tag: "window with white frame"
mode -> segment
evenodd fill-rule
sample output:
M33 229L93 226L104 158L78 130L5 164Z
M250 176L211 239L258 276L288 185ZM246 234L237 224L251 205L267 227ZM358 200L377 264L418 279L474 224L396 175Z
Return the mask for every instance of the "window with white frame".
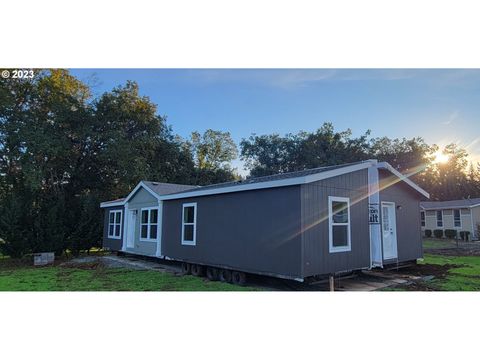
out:
M439 227L443 227L443 211L441 210L437 210L436 212L437 226Z
M121 237L121 226L122 214L122 210L111 210L109 213L108 235L109 238L116 239L120 239Z
M181 241L182 245L196 245L196 231L197 203L189 203L183 204L182 211L182 234Z
M140 239L144 241L154 241L157 239L158 221L158 208L142 208L141 211L140 235Z
M425 212L423 211L420 212L421 218L421 226L424 227L426 226L425 217Z
M457 210L453 210L454 218L454 227L461 227L461 214L459 209L455 209Z
M329 214L329 248L330 252L337 252L350 251L351 249L350 213L350 198L329 196L328 200L329 200L328 208Z

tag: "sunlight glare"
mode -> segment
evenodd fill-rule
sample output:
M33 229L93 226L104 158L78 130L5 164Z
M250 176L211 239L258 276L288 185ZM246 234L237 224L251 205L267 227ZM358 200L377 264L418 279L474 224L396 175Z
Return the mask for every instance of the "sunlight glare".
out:
M433 162L437 164L440 163L444 163L448 162L449 158L450 157L442 152L438 152L434 154L435 156L434 160Z

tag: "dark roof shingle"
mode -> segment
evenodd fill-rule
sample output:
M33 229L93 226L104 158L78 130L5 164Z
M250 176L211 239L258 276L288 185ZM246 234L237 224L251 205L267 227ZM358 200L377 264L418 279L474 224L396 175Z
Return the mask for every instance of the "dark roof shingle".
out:
M198 186L186 185L179 184L165 183L149 181L143 181L143 183L156 193L159 195L166 195L185 191L193 189L199 188Z
M466 208L480 205L480 198L474 198L470 199L464 199L445 201L428 201L420 203L421 207L426 210L438 209L461 208Z
M193 189L187 189L183 191L180 191L180 193L187 193L206 190L217 189L257 183L287 179L306 176L336 169L354 165L362 163L363 162L353 162L355 163L350 163L339 165L321 167L293 172L284 173L265 176L259 177L251 178L244 180L228 182L197 187Z

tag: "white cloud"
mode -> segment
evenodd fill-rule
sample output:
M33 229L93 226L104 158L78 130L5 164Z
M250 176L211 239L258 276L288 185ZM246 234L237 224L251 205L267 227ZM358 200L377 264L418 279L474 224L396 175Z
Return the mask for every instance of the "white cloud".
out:
M441 123L444 125L450 125L457 121L459 118L460 120L460 113L458 110L454 110L456 111L451 112L446 120Z

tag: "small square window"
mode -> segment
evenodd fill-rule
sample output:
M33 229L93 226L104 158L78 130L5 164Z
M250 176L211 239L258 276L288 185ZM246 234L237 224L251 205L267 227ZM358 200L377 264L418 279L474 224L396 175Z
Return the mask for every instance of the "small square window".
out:
M193 237L194 225L184 225L184 241L193 241Z
M333 226L333 247L344 247L348 246L348 225L343 225L345 226Z
M335 223L348 223L348 203L346 202L332 201L333 221Z

